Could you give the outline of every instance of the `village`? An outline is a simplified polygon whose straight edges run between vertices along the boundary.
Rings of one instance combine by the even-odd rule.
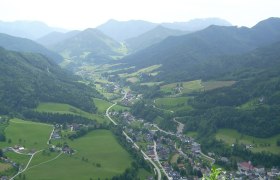
[[[200,145],[194,138],[186,136],[181,132],[168,132],[161,129],[155,124],[147,122],[143,119],[137,119],[129,111],[121,112],[114,111],[109,113],[110,116],[118,120],[118,123],[122,125],[123,129],[131,139],[127,139],[128,143],[132,139],[137,145],[141,149],[155,162],[157,163],[165,176],[169,179],[180,180],[192,178],[193,179],[199,179],[204,175],[210,175],[212,165],[214,164],[216,159],[228,163],[228,158],[215,155],[213,153],[209,153],[206,155],[202,153]],[[223,171],[222,176],[228,179],[277,179],[280,175],[280,169],[275,168],[267,169],[263,167],[254,167],[249,160],[249,162],[237,162],[237,171]],[[132,103],[134,98],[139,96],[130,94],[130,95],[121,101],[127,104]]]

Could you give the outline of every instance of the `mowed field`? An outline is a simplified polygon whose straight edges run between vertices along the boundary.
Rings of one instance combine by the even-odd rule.
[[[18,119],[11,119],[8,126],[5,130],[5,133],[7,140],[6,142],[0,142],[0,147],[2,148],[11,146],[18,145],[22,146],[30,150],[39,150],[48,147],[47,142],[50,136],[50,134],[53,128],[52,125],[45,124],[41,123],[37,123],[29,121],[25,121]]]
[[[229,129],[220,129],[216,134],[216,139],[224,141],[226,144],[231,145],[236,143],[237,142],[240,144],[251,145],[254,147],[250,149],[252,150],[250,151],[256,152],[267,151],[276,154],[280,154],[280,148],[276,143],[279,138],[280,140],[280,134],[269,138],[258,138],[246,135],[243,135],[235,130]]]
[[[67,104],[55,103],[40,103],[38,107],[35,110],[39,112],[59,113],[62,114],[71,114],[81,116],[89,119],[96,120],[99,122],[103,122],[107,121],[105,117],[103,115],[93,114],[86,112],[80,109],[73,106]]]
[[[100,99],[94,98],[94,102],[97,108],[98,108],[98,112],[105,114],[106,111],[109,106],[110,108],[111,104],[112,106],[113,104],[107,101]],[[129,108],[123,106],[117,105],[116,105],[110,109],[110,111],[129,110]]]
[[[182,106],[186,106],[187,104],[187,100],[188,102],[189,97],[166,97],[164,98],[159,98],[155,100],[155,104],[157,107],[170,110],[175,109]]]
[[[47,163],[39,165],[29,169],[24,173],[28,179],[32,180],[43,179],[55,179],[66,180],[72,179],[87,180],[91,178],[96,179],[100,178],[102,179],[109,178],[109,179],[113,176],[120,174],[124,172],[126,168],[130,167],[132,160],[128,152],[125,151],[118,143],[114,136],[110,131],[106,130],[97,130],[90,133],[85,136],[80,138],[73,141],[67,140],[68,145],[76,151],[76,153],[72,155],[63,154],[56,159]],[[54,158],[53,154],[50,158]],[[39,164],[40,162],[38,159],[37,161]]]
[[[193,80],[195,81],[180,82],[169,84],[161,86],[161,91],[168,93],[170,93],[174,91],[174,88],[176,88],[177,84],[182,84],[182,88],[181,90],[183,94],[195,92],[200,91],[207,91],[219,88],[232,86],[232,85],[236,83],[236,81],[211,81],[203,82],[200,80]]]

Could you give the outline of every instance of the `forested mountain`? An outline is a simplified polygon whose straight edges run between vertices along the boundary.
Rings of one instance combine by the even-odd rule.
[[[100,97],[99,93],[94,89],[90,88],[82,83],[78,83],[78,78],[63,70],[53,62],[40,54],[28,53],[23,53],[10,51],[0,48],[0,114],[6,114],[16,112],[18,113],[27,108],[35,108],[39,102],[52,102],[67,103],[87,111],[95,112],[96,108],[92,100],[93,97]]]
[[[52,32],[36,40],[39,43],[47,47],[51,47],[50,46],[58,43],[62,41],[72,37],[78,34],[81,31],[76,30],[74,31],[70,31],[66,33],[60,32]]]
[[[38,53],[42,54],[51,59],[52,59],[57,62],[61,62],[62,61],[62,57],[58,54],[49,50],[43,46],[31,40],[23,38],[11,36],[9,35],[0,33],[0,47],[2,47],[6,49],[11,50],[23,52],[27,52]]]
[[[280,133],[280,51],[280,42],[267,47],[258,49],[248,54],[237,56],[233,56],[226,61],[228,66],[233,66],[229,73],[224,74],[223,78],[228,78],[236,80],[238,82],[231,87],[224,88],[206,92],[200,94],[189,103],[195,108],[193,111],[187,113],[185,120],[187,122],[189,130],[198,130],[203,134],[212,132],[220,128],[230,128],[237,129],[239,132],[257,137],[270,137]],[[181,111],[182,115],[185,113]]]
[[[118,52],[121,47],[121,44],[115,41],[98,30],[96,29],[87,29],[81,32],[80,32],[74,36],[71,37],[52,46],[52,49],[57,52],[61,54],[63,54],[64,57],[69,58],[76,61],[80,61],[81,59],[86,60],[92,62],[98,62],[110,59],[114,56],[118,56],[122,53]]]
[[[134,52],[148,47],[154,44],[158,43],[166,38],[170,36],[177,36],[185,34],[189,33],[185,31],[184,31],[169,29],[162,26],[157,26],[157,27],[151,30],[136,37],[125,40],[127,47],[130,50],[128,51]]]
[[[199,78],[205,77],[208,75],[203,71],[208,68],[212,63],[217,64],[215,61],[218,57],[226,55],[231,55],[244,53],[280,40],[280,18],[270,18],[259,23],[255,26],[251,28],[241,27],[242,28],[234,27],[210,26],[204,30],[182,36],[174,37],[169,37],[161,42],[124,58],[122,62],[127,63],[127,66],[136,66],[136,68],[142,68],[157,64],[163,64],[160,69],[161,73],[156,76],[157,81],[178,81]]]
[[[157,24],[145,21],[139,20],[121,21],[113,20],[113,19],[97,27],[97,29],[98,29],[108,36],[118,41],[123,41],[130,38],[139,36],[139,35],[144,33],[156,27],[158,25]]]
[[[6,22],[0,21],[0,33],[3,33],[8,34],[14,36],[35,40],[51,32],[55,31],[62,32],[66,32],[66,30],[58,28],[49,27],[49,26],[42,22],[36,21],[22,21]]]
[[[167,28],[179,30],[186,31],[196,31],[201,30],[205,28],[206,28],[211,25],[224,26],[231,26],[231,23],[223,19],[217,18],[205,18],[203,19],[193,19],[189,21],[185,22],[180,22],[166,23],[162,23],[161,25]]]

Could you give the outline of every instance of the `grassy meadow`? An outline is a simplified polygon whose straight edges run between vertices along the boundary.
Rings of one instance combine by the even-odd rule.
[[[254,147],[251,149],[254,153],[255,152],[267,151],[275,154],[280,154],[280,147],[276,145],[277,140],[280,139],[280,134],[269,138],[257,138],[252,136],[244,135],[235,130],[231,129],[220,129],[216,134],[216,139],[224,141],[225,143],[229,145],[234,144],[238,142],[240,144],[252,145]]]
[[[41,123],[37,123],[28,121],[24,121],[19,119],[11,119],[8,126],[5,130],[6,138],[7,136],[7,141],[5,142],[0,142],[0,148],[18,145],[22,146],[30,150],[34,149],[37,150],[43,149],[47,147],[47,142],[50,136],[50,134],[53,128],[51,125]]]
[[[27,170],[25,173],[26,177],[31,180],[42,179],[76,179],[87,180],[91,178],[94,179],[102,178],[100,179],[110,178],[113,176],[120,174],[124,172],[126,168],[130,167],[132,160],[128,152],[125,151],[118,143],[114,136],[110,131],[106,130],[96,130],[80,138],[73,141],[67,140],[66,141],[70,147],[77,151],[72,155],[63,154],[58,158],[48,163],[43,164]]]
[[[102,122],[107,121],[105,117],[100,115],[94,114],[89,113],[82,110],[73,106],[67,104],[55,103],[40,103],[38,107],[35,110],[39,112],[59,113],[62,114],[71,114],[84,117],[89,119],[96,120],[99,122]]]

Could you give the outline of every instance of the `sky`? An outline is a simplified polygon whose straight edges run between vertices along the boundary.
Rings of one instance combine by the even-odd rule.
[[[64,28],[67,29],[84,29],[90,27],[95,27],[111,19],[114,19],[122,21],[131,20],[144,20],[157,23],[166,22],[184,22],[196,18],[218,17],[229,21],[234,25],[251,27],[260,21],[272,17],[280,17],[280,0],[0,0],[0,20],[4,21],[27,20],[34,20],[44,22],[51,26]]]

